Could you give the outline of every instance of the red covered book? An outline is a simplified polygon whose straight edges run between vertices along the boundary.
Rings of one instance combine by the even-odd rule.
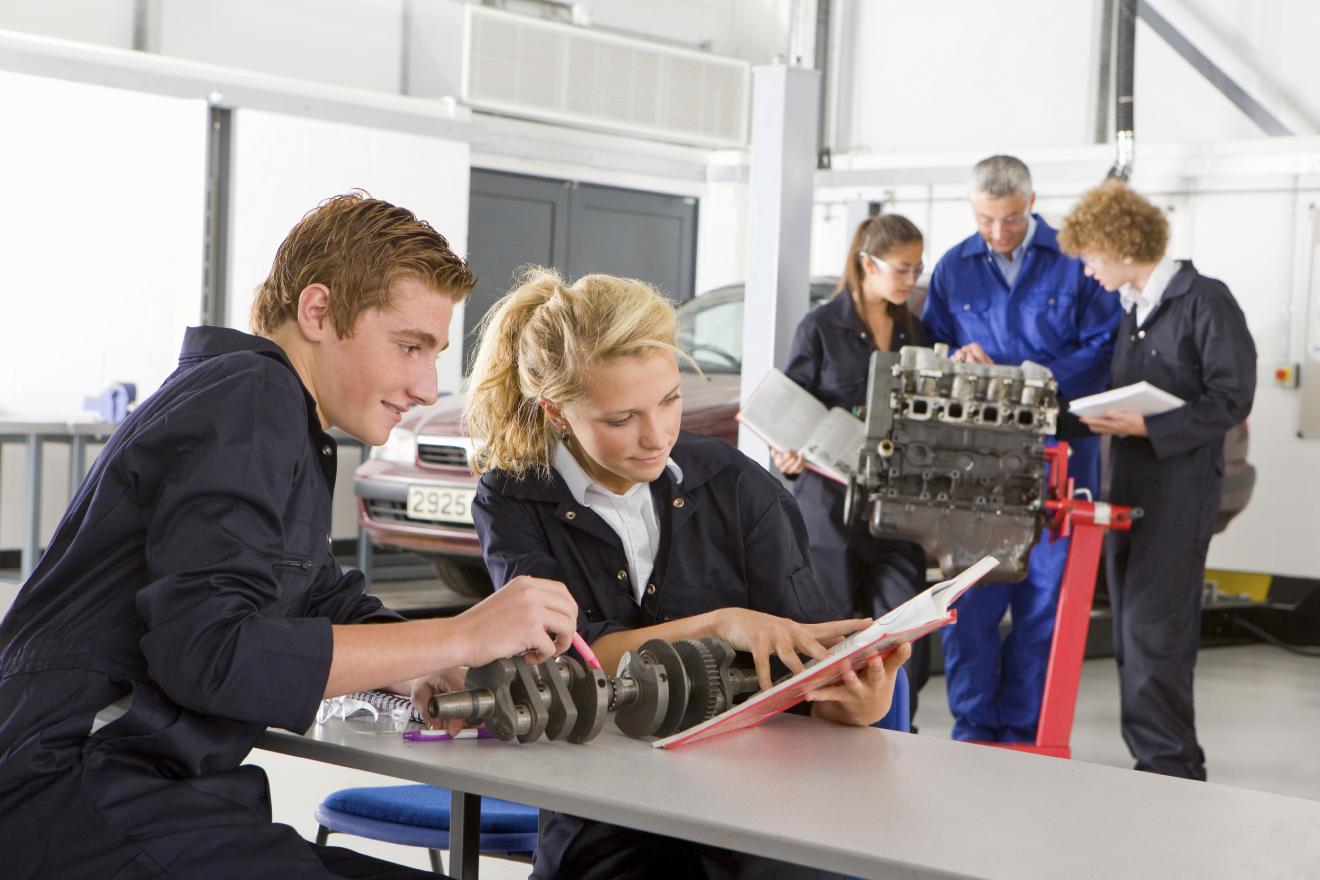
[[[999,564],[994,556],[986,556],[952,579],[934,585],[874,622],[869,628],[848,637],[833,647],[828,658],[810,663],[804,670],[754,695],[742,703],[706,721],[653,743],[653,747],[670,749],[757,725],[802,701],[810,691],[833,684],[849,669],[859,669],[873,654],[891,651],[902,641],[912,642],[943,626],[956,621],[956,612],[950,606],[967,590]]]

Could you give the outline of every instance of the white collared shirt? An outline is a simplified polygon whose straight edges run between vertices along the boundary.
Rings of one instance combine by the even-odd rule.
[[[995,251],[987,241],[987,247],[1011,289],[1021,268],[1024,256],[1033,239],[1037,224],[1034,214],[1028,213],[1029,220],[1026,233],[1022,243],[1013,250],[1010,255],[1006,256]]]
[[[1137,326],[1141,326],[1159,303],[1167,286],[1179,269],[1177,262],[1165,256],[1156,266],[1143,289],[1139,290],[1129,283],[1120,287],[1120,300],[1124,311],[1131,311],[1135,306]]]
[[[551,464],[564,480],[574,499],[600,516],[620,538],[626,556],[632,596],[635,603],[640,604],[659,549],[660,533],[659,522],[648,483],[636,483],[623,494],[617,494],[595,483],[564,444],[559,443]],[[682,482],[682,471],[672,458],[666,463],[678,483]]]

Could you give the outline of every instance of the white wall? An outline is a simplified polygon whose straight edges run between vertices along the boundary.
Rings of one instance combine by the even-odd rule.
[[[229,275],[229,324],[245,331],[253,291],[266,277],[277,247],[294,224],[325,197],[360,187],[375,196],[409,208],[443,234],[457,253],[466,254],[469,180],[469,151],[467,145],[434,138],[248,110],[238,110],[234,121],[232,212]],[[461,371],[458,356],[442,355],[439,362],[441,391],[458,390]],[[456,308],[452,326],[462,329],[462,305]]]
[[[903,152],[977,144],[988,152],[1086,144],[1093,142],[1095,81],[1097,68],[1096,3],[1038,0],[986,3],[975,0],[944,0],[937,4],[916,4],[887,0],[857,2],[855,101],[842,111],[851,114],[853,138],[834,145],[838,151]],[[1313,50],[1314,35],[1320,31],[1320,5],[1306,0],[1246,3],[1235,0],[1151,0],[1154,5],[1243,86],[1278,95],[1312,122],[1296,134],[1314,134],[1320,115],[1320,98],[1312,85],[1320,78],[1320,54]],[[1137,26],[1135,69],[1135,127],[1139,152],[1143,144],[1202,142],[1266,136],[1173,51],[1144,21]]]
[[[1092,3],[1049,0],[1017,0],[1011,3],[987,3],[980,0],[942,0],[938,4],[867,0],[856,4],[854,104],[840,111],[851,117],[856,142],[835,144],[836,150],[875,152],[946,149],[970,142],[1001,145],[1003,149],[1085,143],[1090,117],[1087,102],[1094,13]]]
[[[5,136],[0,137],[0,170],[4,178],[4,210],[0,210],[0,237],[6,255],[0,262],[0,416],[68,417],[81,412],[83,400],[119,380],[138,383],[139,398],[155,389],[175,365],[184,325],[199,321],[202,278],[206,107],[198,102],[0,72],[0,104],[4,109]]]
[[[153,49],[167,55],[318,82],[397,93],[400,85],[402,30],[402,0],[163,0],[160,5],[159,26],[153,35]]]
[[[134,33],[134,0],[50,0],[46,2],[34,2],[30,0],[0,0],[0,29],[80,41],[127,49],[132,48]]]

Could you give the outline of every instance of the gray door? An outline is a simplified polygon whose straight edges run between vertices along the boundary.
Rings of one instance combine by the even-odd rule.
[[[568,261],[569,185],[563,181],[473,169],[471,176],[469,231],[469,261],[478,276],[478,283],[466,302],[464,322],[464,371],[466,375],[469,354],[476,341],[473,331],[492,304],[512,287],[518,267],[529,264],[564,267]]]
[[[471,176],[469,231],[469,261],[480,279],[465,308],[463,353],[465,369],[476,340],[473,332],[490,306],[512,286],[517,268],[527,264],[552,265],[571,280],[594,271],[643,279],[679,301],[694,296],[697,201],[693,198],[574,183],[568,181],[473,169]]]
[[[571,190],[568,267],[572,277],[598,272],[642,279],[654,285],[671,298],[685,300],[694,297],[694,262],[696,223],[696,200],[692,198],[588,185],[583,184]]]

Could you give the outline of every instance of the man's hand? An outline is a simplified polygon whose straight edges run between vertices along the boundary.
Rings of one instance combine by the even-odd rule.
[[[1081,421],[1093,432],[1097,434],[1108,434],[1120,436],[1131,436],[1144,437],[1148,436],[1144,416],[1133,411],[1119,410],[1110,410],[1099,416],[1087,416],[1081,417]]]
[[[848,635],[866,628],[873,622],[869,619],[853,619],[813,624],[805,624],[748,609],[725,608],[714,612],[713,635],[730,643],[735,649],[750,652],[753,656],[759,686],[763,690],[771,686],[770,659],[772,654],[777,657],[795,674],[805,668],[800,653],[819,660],[827,655],[829,647]]]
[[[770,449],[772,460],[779,471],[786,475],[794,475],[802,473],[806,466],[805,460],[801,453],[795,450],[782,451]]]
[[[905,642],[886,655],[873,654],[859,672],[847,671],[837,684],[815,690],[807,695],[806,699],[813,703],[812,716],[854,726],[868,726],[882,719],[891,709],[894,688],[899,668],[911,655],[911,645]]]
[[[991,365],[993,361],[978,343],[973,342],[963,346],[953,353],[950,359],[954,361],[958,361]]]
[[[440,725],[440,721],[430,716],[427,705],[432,696],[463,690],[468,667],[455,667],[429,676],[424,676],[413,680],[409,686],[409,693],[415,710],[425,719],[428,726],[434,728]],[[446,731],[453,737],[466,725],[460,720],[450,720],[446,726]]]
[[[565,586],[560,582],[523,575],[515,578],[492,595],[453,619],[460,629],[471,665],[481,665],[496,659],[521,654],[528,663],[538,664],[568,649],[577,625],[577,605]]]

